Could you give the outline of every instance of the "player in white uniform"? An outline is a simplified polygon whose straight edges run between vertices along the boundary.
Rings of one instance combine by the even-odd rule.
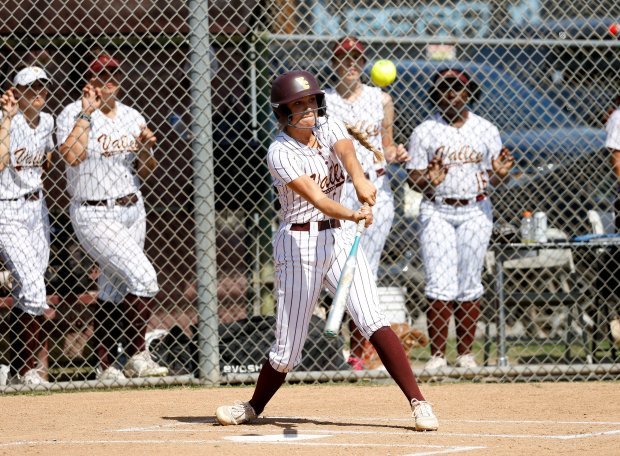
[[[365,62],[363,45],[356,37],[346,37],[336,42],[333,49],[332,66],[339,79],[335,87],[325,91],[328,115],[356,127],[367,135],[372,145],[383,152],[388,162],[406,162],[409,158],[407,151],[403,145],[394,143],[393,138],[394,107],[391,96],[377,87],[372,87],[363,83],[361,79]],[[394,202],[389,180],[386,171],[386,161],[378,162],[372,152],[353,140],[357,156],[365,175],[377,187],[377,202],[373,210],[374,223],[365,233],[361,243],[376,281],[382,252],[394,218]],[[370,356],[372,348],[360,332],[351,321],[350,327],[351,333],[351,356],[348,361],[356,369],[361,369],[365,360]],[[358,201],[354,186],[348,177],[343,190],[342,204],[348,207],[355,207]],[[345,228],[354,233],[356,226],[351,222],[345,222]]]
[[[426,279],[425,293],[428,299],[427,321],[432,356],[426,365],[427,370],[446,367],[445,351],[450,317],[454,312],[457,337],[457,366],[471,368],[477,365],[471,352],[480,311],[480,298],[483,292],[481,277],[484,258],[491,234],[493,222],[492,209],[487,192],[487,184],[497,185],[506,177],[515,162],[508,150],[502,147],[499,131],[493,124],[470,111],[467,104],[476,100],[479,93],[478,85],[464,72],[457,69],[443,69],[433,77],[430,99],[438,109],[437,113],[414,129],[409,142],[410,160],[407,164],[411,184],[425,196],[420,208],[420,241]]]
[[[125,378],[167,375],[167,368],[157,365],[146,350],[145,335],[154,297],[158,290],[156,271],[144,252],[146,217],[143,198],[139,189],[139,177],[145,179],[158,165],[152,151],[156,139],[140,113],[117,100],[120,84],[120,63],[115,58],[103,53],[90,66],[90,80],[84,87],[81,99],[65,107],[58,119],[58,139],[60,151],[66,162],[68,191],[71,197],[70,215],[75,233],[85,250],[98,264],[100,268],[98,306],[95,316],[94,336],[100,363],[99,380],[116,380]],[[126,351],[129,358],[122,373],[111,361],[110,354],[123,332],[127,340]]]
[[[376,202],[376,188],[364,176],[352,143],[343,124],[334,120],[325,121],[325,97],[313,75],[305,71],[292,71],[279,76],[271,87],[271,103],[282,130],[270,146],[267,160],[281,206],[280,216],[281,224],[273,239],[276,274],[275,290],[277,298],[276,339],[261,370],[251,401],[217,408],[216,417],[221,425],[234,425],[249,422],[257,417],[284,382],[287,373],[300,363],[309,323],[322,288],[326,287],[333,293],[352,244],[352,235],[341,228],[340,220],[358,221],[365,218],[368,226],[372,221],[372,213],[368,207],[353,211],[339,203],[346,172],[352,178],[359,200],[374,206]],[[362,248],[358,256],[358,265],[347,307],[356,324],[377,350],[383,363],[410,402],[417,430],[436,430],[438,425],[431,406],[424,400],[401,343],[378,308],[377,288]]]
[[[613,111],[607,121],[606,126],[606,146],[611,152],[611,162],[613,170],[617,180],[617,192],[614,210],[615,214],[615,224],[616,232],[620,233],[620,108]]]
[[[23,384],[36,385],[45,382],[36,369],[36,353],[40,349],[43,338],[42,324],[44,320],[43,312],[47,309],[44,275],[48,265],[50,249],[48,212],[42,189],[42,173],[50,159],[53,146],[53,135],[54,121],[51,115],[41,111],[46,102],[48,77],[43,69],[36,67],[25,67],[14,76],[13,85],[1,98],[2,116],[0,127],[0,245],[3,258],[12,275],[14,304],[10,317],[10,363],[16,379]]]

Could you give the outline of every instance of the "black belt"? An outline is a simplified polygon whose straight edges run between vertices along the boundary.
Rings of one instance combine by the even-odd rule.
[[[114,204],[115,205],[128,207],[126,206],[132,206],[136,204],[139,200],[138,194],[133,194],[127,195],[113,200]],[[81,201],[81,205],[92,206],[108,206],[108,200],[85,200]]]
[[[322,231],[333,228],[340,228],[341,225],[340,220],[334,219],[329,219],[323,220],[317,222],[295,223],[290,225],[290,231],[310,231],[311,225],[313,223],[317,223],[317,227],[318,231]]]
[[[36,201],[40,199],[41,195],[41,191],[39,190],[35,190],[35,191],[25,194],[13,199],[4,199],[0,201],[10,201],[10,202],[26,200],[27,201]]]
[[[386,174],[386,170],[385,168],[381,168],[376,170],[376,177],[380,177]],[[365,172],[364,175],[367,178],[365,179],[370,179],[370,174],[367,172]],[[351,182],[351,180],[350,176],[347,176],[347,181]]]
[[[443,199],[439,198],[432,197],[429,199],[433,202],[437,201],[451,206],[459,207],[466,206],[473,203],[482,201],[486,198],[486,194],[478,194],[475,198],[471,199],[466,199],[444,198]]]

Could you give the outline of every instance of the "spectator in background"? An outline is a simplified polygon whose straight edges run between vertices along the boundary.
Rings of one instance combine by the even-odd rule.
[[[42,176],[50,161],[53,144],[54,119],[51,115],[42,111],[46,102],[49,79],[44,70],[38,67],[27,67],[17,72],[13,80],[13,87],[6,91],[0,100],[2,110],[0,128],[0,245],[2,256],[13,277],[13,293],[14,304],[10,314],[10,363],[17,382],[26,385],[40,385],[45,382],[36,367],[37,361],[36,355],[42,344],[44,312],[48,307],[46,300],[45,273],[48,266],[50,251],[49,218],[42,188]]]
[[[144,252],[146,217],[143,199],[139,189],[140,178],[145,179],[158,165],[152,150],[157,140],[140,113],[117,100],[121,84],[120,62],[110,55],[102,54],[90,64],[88,81],[84,87],[81,99],[68,105],[58,118],[58,139],[61,153],[67,164],[67,184],[71,200],[70,215],[74,230],[85,251],[97,262],[100,268],[98,306],[94,319],[94,336],[100,364],[98,379],[103,380],[121,380],[127,377],[167,376],[167,369],[155,363],[147,350],[145,336],[152,309],[153,298],[158,291],[156,271]],[[127,340],[125,351],[129,358],[122,371],[111,361],[111,351],[115,349],[123,334]]]
[[[379,150],[383,151],[388,162],[405,162],[410,158],[403,144],[395,144],[393,138],[394,106],[391,96],[377,87],[372,87],[363,83],[361,79],[366,60],[364,55],[365,49],[362,43],[355,37],[346,37],[335,43],[331,62],[338,79],[334,88],[326,90],[325,95],[328,115],[356,127],[368,136],[369,141]],[[373,211],[374,223],[366,231],[361,241],[373,275],[376,281],[382,252],[394,218],[394,201],[386,169],[386,161],[377,161],[373,153],[364,147],[358,141],[353,140],[357,156],[367,178],[371,180],[377,189],[377,203]],[[369,341],[365,339],[352,320],[350,324],[351,334],[351,355],[348,361],[355,370],[364,368],[364,362],[374,351]],[[345,183],[342,199],[343,206],[354,208],[360,205],[352,180],[348,177]],[[345,221],[344,225],[351,233],[355,233],[356,223]]]
[[[493,226],[492,208],[487,192],[488,182],[495,186],[506,177],[514,164],[514,160],[508,150],[502,147],[499,131],[492,123],[474,114],[468,107],[479,97],[478,86],[467,73],[458,69],[447,68],[440,71],[433,76],[429,97],[438,112],[414,129],[410,139],[409,152],[411,159],[407,165],[410,184],[425,196],[420,206],[420,241],[426,279],[425,292],[428,299],[427,321],[432,357],[426,364],[426,370],[447,367],[445,356],[450,317],[455,314],[458,356],[456,362],[457,367],[473,368],[477,366],[472,350],[477,323],[480,313],[480,298],[483,292],[481,277],[483,263]]]

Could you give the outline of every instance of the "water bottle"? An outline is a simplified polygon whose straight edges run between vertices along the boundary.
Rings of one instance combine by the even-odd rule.
[[[533,243],[534,236],[534,227],[533,223],[532,214],[530,211],[524,211],[523,216],[521,220],[520,230],[521,242],[525,244]]]
[[[534,214],[534,241],[538,243],[543,243],[547,242],[547,217],[545,213],[541,211],[536,211]]]
[[[184,139],[186,141],[190,141],[192,137],[191,132],[188,127],[185,123],[180,115],[176,113],[172,113],[168,118],[168,121],[173,128],[174,131],[178,134],[180,138]]]

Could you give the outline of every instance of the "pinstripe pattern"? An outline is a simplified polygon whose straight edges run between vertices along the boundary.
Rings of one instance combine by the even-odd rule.
[[[304,175],[310,175],[331,199],[339,201],[345,175],[333,151],[333,145],[339,140],[348,137],[343,124],[336,121],[328,121],[314,130],[322,150],[312,149],[300,143],[281,132],[270,147],[268,155],[268,163],[282,208],[280,213],[281,225],[273,240],[275,267],[275,289],[277,305],[276,340],[269,353],[270,364],[279,372],[288,372],[300,363],[302,351],[308,332],[308,325],[321,290],[325,288],[334,293],[343,267],[352,244],[352,237],[343,229],[330,229],[322,231],[289,231],[290,224],[326,219],[324,214],[291,190],[287,184]],[[358,266],[347,306],[352,317],[367,338],[382,326],[390,326],[378,309],[378,295],[373,276],[362,248],[358,254]]]

